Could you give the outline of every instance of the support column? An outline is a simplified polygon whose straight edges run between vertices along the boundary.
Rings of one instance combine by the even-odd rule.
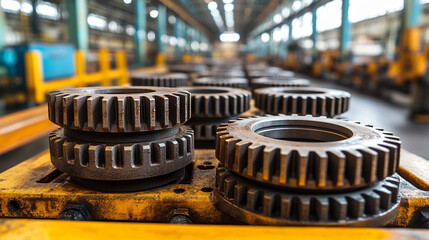
[[[135,13],[135,27],[136,31],[135,36],[135,47],[137,59],[138,67],[142,67],[145,65],[146,57],[146,46],[147,42],[146,37],[146,25],[147,21],[146,10],[146,0],[136,0]]]
[[[347,55],[350,49],[351,35],[351,28],[352,26],[349,20],[349,6],[350,0],[342,0],[342,22],[341,27],[340,42],[341,56],[343,57]]]
[[[167,13],[166,8],[163,4],[159,4],[158,7],[157,27],[158,29],[158,42],[159,54],[163,54],[163,56],[166,52],[166,43],[163,41],[162,36],[166,35],[166,31],[167,23],[166,24],[167,17]]]
[[[313,6],[312,11],[312,36],[313,46],[312,50],[313,60],[314,60],[317,54],[317,51],[316,46],[318,34],[317,27],[317,7]]]
[[[421,10],[421,5],[419,0],[404,0],[404,7],[403,11],[404,15],[404,23],[405,27],[417,27],[419,24],[421,16],[422,11]]]
[[[6,33],[7,23],[4,11],[2,10],[4,9],[0,7],[0,49],[4,49],[3,48],[5,45],[5,41]]]
[[[69,34],[69,40],[74,44],[76,48],[82,50],[87,55],[89,48],[89,31],[87,22],[88,10],[87,0],[75,0],[73,1],[66,1],[67,5],[67,8],[69,16],[68,26]]]

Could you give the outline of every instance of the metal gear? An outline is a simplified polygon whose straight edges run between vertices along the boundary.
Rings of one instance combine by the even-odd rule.
[[[256,89],[254,92],[255,102],[255,106],[266,113],[275,114],[281,113],[290,115],[291,114],[333,117],[347,111],[349,107],[349,101],[351,96],[348,92],[339,90],[320,88],[296,87],[279,87],[275,88],[266,88]]]
[[[191,110],[190,101],[190,93],[185,91],[172,88],[142,87],[94,87],[90,88],[75,88],[53,91],[48,94],[49,119],[56,124],[62,127],[84,131],[99,132],[140,132],[157,130],[170,128],[185,123],[190,117]]]
[[[278,115],[280,116],[265,116],[242,119],[223,124],[217,129],[216,144],[216,157],[228,168],[244,177],[268,184],[291,189],[312,190],[322,191],[355,188],[367,186],[394,174],[398,168],[401,142],[399,138],[391,133],[369,125],[364,126],[356,122],[320,117]]]
[[[310,86],[310,81],[306,79],[294,78],[287,78],[283,79],[274,77],[262,77],[264,78],[259,78],[252,80],[252,89],[266,88],[269,87],[306,87]]]
[[[252,84],[253,84],[253,80],[260,78],[266,77],[270,78],[283,79],[288,79],[293,78],[295,74],[293,72],[280,69],[276,68],[268,68],[270,69],[260,70],[249,70],[247,74]]]
[[[171,64],[168,66],[169,70],[169,71],[173,72],[188,73],[186,74],[192,73],[196,73],[208,71],[206,65],[201,64],[183,63],[179,63],[177,64]]]
[[[211,86],[224,87],[237,88],[244,89],[248,89],[248,80],[244,78],[226,78],[208,77],[204,77],[202,78],[198,78],[193,80],[192,85],[195,86]]]
[[[398,177],[389,177],[384,180],[373,185],[350,192],[311,194],[284,191],[258,184],[235,175],[224,168],[221,167],[217,169],[216,181],[215,202],[223,211],[246,224],[269,225],[339,226],[350,226],[369,227],[384,226],[391,222],[398,214],[400,199],[398,193],[400,181]]]
[[[180,87],[188,85],[188,76],[183,73],[150,73],[136,72],[131,74],[130,75],[130,81],[133,86],[148,86],[169,87]]]
[[[221,69],[217,70],[213,70],[206,72],[201,73],[200,72],[199,77],[210,77],[225,78],[223,77],[232,78],[243,78],[245,77],[245,73],[243,71],[239,70],[234,70],[236,69],[230,70]]]
[[[61,171],[67,173],[76,178],[101,181],[124,181],[150,178],[171,173],[179,170],[191,163],[193,159],[193,153],[194,145],[193,132],[188,126],[182,126],[165,130],[133,134],[107,133],[85,133],[78,131],[67,129],[60,129],[51,133],[49,137],[51,160],[54,166]]]
[[[199,118],[222,118],[236,116],[246,111],[250,108],[250,104],[251,94],[249,91],[238,89],[233,88],[213,87],[189,87],[184,89],[191,93],[192,119]]]
[[[234,119],[237,119],[237,116],[233,117],[227,118],[209,118],[211,119],[204,118],[200,119],[196,118],[196,119],[193,118],[185,124],[192,128],[194,132],[195,146],[197,148],[210,149],[214,149],[215,147],[216,135],[216,131],[218,127],[222,124]]]

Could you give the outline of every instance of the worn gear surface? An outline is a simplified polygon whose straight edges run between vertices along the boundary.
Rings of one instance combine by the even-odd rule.
[[[84,131],[99,132],[138,132],[151,131],[170,128],[184,123],[191,117],[191,108],[190,93],[186,91],[172,88],[144,87],[93,87],[91,88],[75,88],[53,91],[48,94],[49,120],[62,127],[67,128]]]
[[[188,126],[182,126],[165,130],[141,133],[89,133],[84,134],[80,131],[61,129],[55,131],[50,134],[49,139],[51,158],[53,165],[60,170],[78,178],[97,180],[115,181],[140,179],[154,177],[170,173],[181,169],[192,162],[194,145],[193,132]]]
[[[249,91],[240,89],[233,88],[213,87],[189,87],[184,89],[191,93],[192,118],[223,118],[227,117],[236,116],[246,111],[250,108],[250,104],[251,94]]]
[[[346,226],[373,227],[385,226],[393,220],[399,212],[400,198],[398,194],[400,181],[398,177],[389,177],[382,181],[370,186],[352,191],[324,194],[309,194],[283,191],[261,185],[238,176],[221,167],[217,169],[215,199],[216,204],[225,212],[237,219],[247,224],[268,225]]]
[[[147,73],[138,72],[130,74],[130,81],[133,86],[148,86],[169,87],[182,87],[188,85],[188,76],[183,73]]]
[[[270,87],[306,87],[310,86],[310,81],[306,79],[294,78],[289,78],[281,79],[273,77],[263,77],[265,78],[260,78],[252,80],[251,87],[252,85],[252,89],[256,89]]]
[[[238,88],[247,90],[248,88],[248,80],[245,78],[226,78],[208,77],[204,77],[202,78],[198,78],[193,80],[192,85],[195,86],[212,86],[223,87]]]
[[[348,111],[351,94],[345,91],[321,88],[297,87],[273,87],[271,88],[266,88],[256,89],[254,92],[255,102],[255,106],[266,113],[275,114],[283,113],[288,115],[293,114],[304,115],[323,116],[333,117]]]
[[[216,144],[216,157],[228,168],[244,177],[268,184],[291,189],[312,190],[318,190],[322,191],[354,188],[366,186],[382,180],[387,177],[394,174],[398,169],[401,143],[400,139],[391,133],[369,125],[362,125],[356,122],[320,117],[278,115],[280,116],[265,116],[242,119],[223,124],[217,129]]]

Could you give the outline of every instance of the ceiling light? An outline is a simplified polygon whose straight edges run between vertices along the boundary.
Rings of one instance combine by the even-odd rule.
[[[276,14],[273,16],[273,20],[275,24],[279,24],[282,20],[283,19],[281,15],[282,14]]]
[[[131,0],[124,0],[123,1],[125,4],[129,4],[133,1]]]
[[[224,6],[224,10],[228,12],[229,11],[233,11],[234,9],[234,5],[231,3],[226,4]]]
[[[217,9],[217,3],[213,1],[212,1],[208,3],[208,9],[212,11],[216,9]]]
[[[226,4],[232,3],[235,1],[231,0],[223,0],[223,3]]]
[[[222,33],[219,37],[219,39],[223,42],[238,42],[240,39],[240,35],[238,33],[234,32],[226,32]]]
[[[269,34],[265,32],[265,33],[262,34],[261,37],[262,42],[266,43],[267,42],[270,40],[270,35]]]
[[[154,10],[156,9],[150,11],[150,17],[155,18],[159,17],[158,16],[158,10]]]

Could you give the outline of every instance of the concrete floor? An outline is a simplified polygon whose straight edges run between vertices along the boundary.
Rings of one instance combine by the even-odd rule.
[[[396,135],[400,137],[403,143],[403,148],[429,160],[429,124],[415,123],[411,122],[407,118],[409,111],[407,107],[396,105],[380,99],[363,94],[351,89],[328,82],[312,80],[312,86],[317,86],[331,88],[342,89],[348,91],[352,94],[351,104],[349,112],[345,113],[343,116],[351,120],[359,121],[366,124],[370,124],[392,132]],[[5,170],[47,149],[48,145],[47,136],[46,136],[22,147],[7,153],[0,156],[0,172]]]
[[[403,144],[402,147],[407,150],[429,160],[429,123],[416,123],[408,120],[409,110],[406,106],[400,106],[400,104],[394,104],[378,98],[361,93],[355,90],[328,82],[312,80],[312,86],[316,86],[346,90],[352,94],[352,96],[349,111],[341,116],[350,120],[359,121],[366,124],[370,124],[384,129],[393,133],[401,138]]]

